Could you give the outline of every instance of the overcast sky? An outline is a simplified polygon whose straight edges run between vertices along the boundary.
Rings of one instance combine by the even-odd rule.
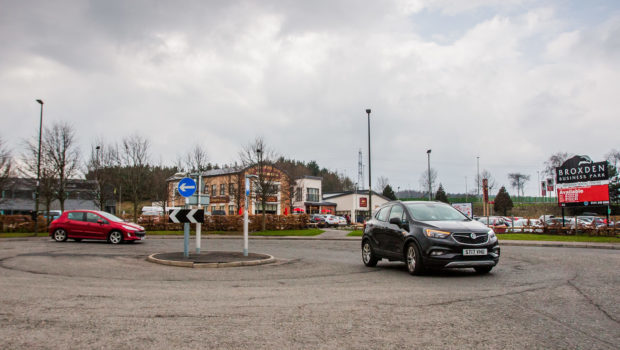
[[[237,162],[240,149],[259,135],[280,155],[303,161],[316,160],[319,165],[357,179],[358,152],[361,148],[366,166],[368,156],[366,107],[371,109],[371,134],[373,187],[379,176],[387,177],[394,188],[420,189],[419,178],[427,166],[427,149],[432,149],[431,162],[447,192],[462,192],[475,187],[476,157],[480,156],[480,169],[486,169],[513,194],[506,174],[518,171],[532,176],[525,193],[533,195],[538,190],[537,173],[551,154],[559,151],[587,155],[599,162],[612,149],[620,149],[620,4],[616,1],[519,0],[267,1],[0,1],[0,135],[16,155],[22,152],[23,140],[38,134],[39,99],[44,100],[44,125],[66,120],[76,128],[81,151],[85,156],[98,136],[111,143],[136,133],[151,140],[151,160],[173,165],[177,157],[199,142],[206,148],[210,161],[221,164]]]

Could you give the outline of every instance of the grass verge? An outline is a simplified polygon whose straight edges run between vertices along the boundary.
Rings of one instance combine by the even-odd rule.
[[[584,236],[578,235],[571,235],[567,236],[559,235],[535,234],[516,233],[509,234],[499,234],[497,235],[500,241],[503,240],[520,240],[543,241],[575,242],[584,242],[607,243],[620,243],[620,239],[615,237]]]
[[[355,231],[351,231],[347,236],[356,237],[361,237],[363,235],[363,231],[361,230],[353,230]]]
[[[0,238],[14,238],[31,237],[35,237],[35,233],[18,233],[12,232],[14,233],[0,233]],[[46,237],[50,235],[46,232],[41,232],[37,234],[36,233],[36,237]]]

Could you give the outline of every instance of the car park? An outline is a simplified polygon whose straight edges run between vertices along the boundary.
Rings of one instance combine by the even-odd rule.
[[[133,223],[127,222],[107,212],[90,210],[73,210],[62,213],[60,217],[52,222],[49,227],[49,234],[56,242],[63,242],[70,238],[76,241],[80,241],[84,239],[106,240],[110,243],[114,244],[118,244],[124,241],[131,242],[145,239],[146,232],[143,227]]]
[[[499,217],[492,216],[488,217],[481,217],[476,220],[486,225],[494,230],[494,232],[499,233],[505,233],[507,228],[510,225],[503,219],[505,218]]]
[[[473,268],[479,273],[488,273],[497,265],[500,255],[500,248],[494,230],[479,222],[472,220],[451,206],[440,202],[398,201],[391,201],[380,207],[372,218],[366,222],[362,239],[362,262],[369,267],[375,266],[382,258],[392,261],[404,261],[410,274],[419,274],[428,269],[447,268]]]
[[[537,219],[529,219],[524,218],[513,221],[510,227],[508,227],[509,231],[513,233],[530,232],[542,233],[543,231],[541,222]]]

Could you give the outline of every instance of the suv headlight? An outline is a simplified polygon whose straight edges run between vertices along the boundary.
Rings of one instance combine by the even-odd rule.
[[[488,234],[489,239],[489,243],[495,243],[497,241],[497,237],[493,229],[489,229]]]
[[[436,230],[427,228],[425,231],[426,236],[432,238],[437,238],[442,239],[448,237],[450,234],[450,232]]]

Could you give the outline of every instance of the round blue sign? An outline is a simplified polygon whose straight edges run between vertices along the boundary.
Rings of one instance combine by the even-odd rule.
[[[189,197],[193,195],[196,191],[197,188],[196,183],[193,179],[186,177],[182,179],[181,179],[178,185],[178,191],[181,196],[185,197]]]

